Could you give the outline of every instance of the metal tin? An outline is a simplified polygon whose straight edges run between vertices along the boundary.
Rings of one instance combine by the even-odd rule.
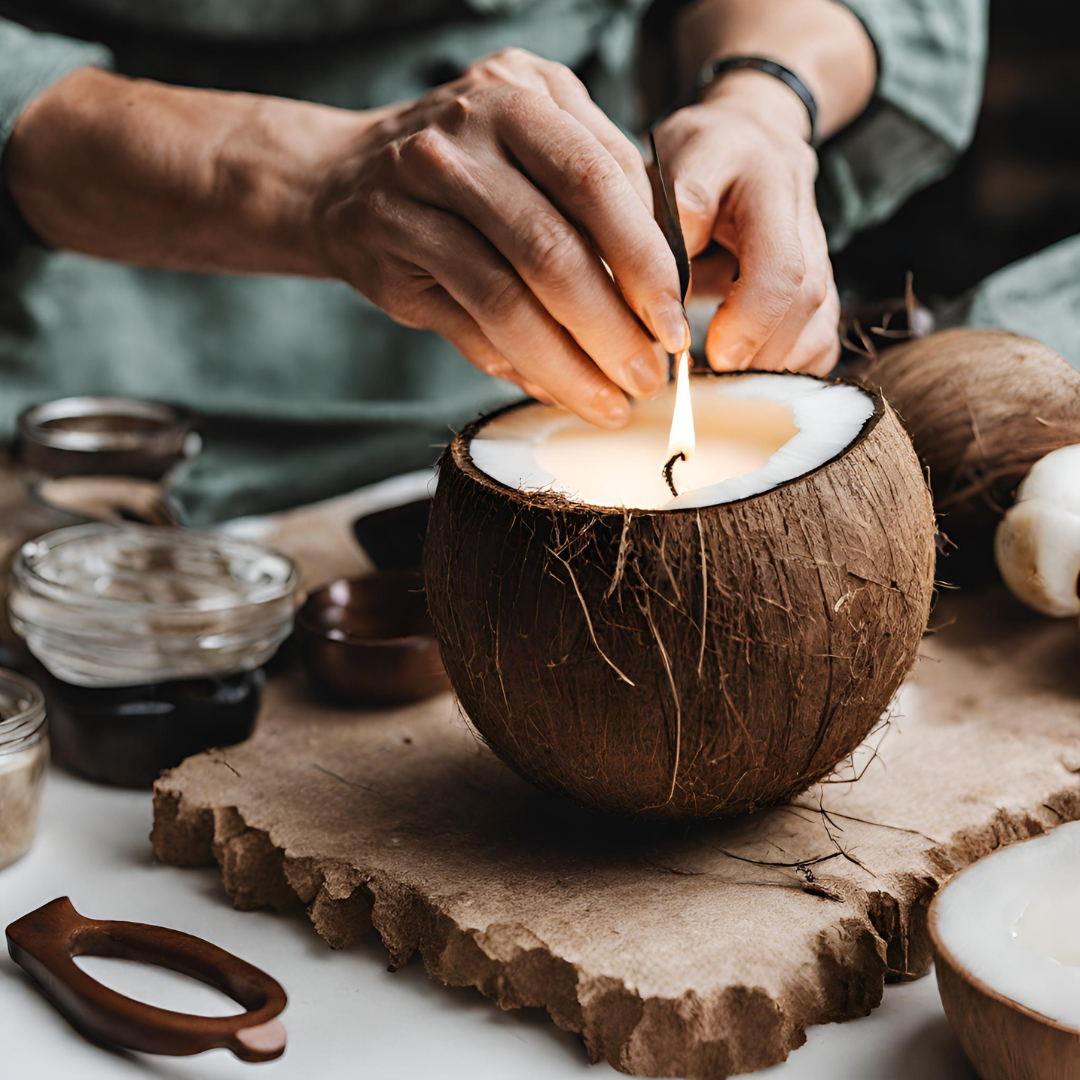
[[[159,480],[177,464],[195,452],[194,417],[190,412],[164,403],[127,398],[86,396],[58,399],[26,410],[19,416],[16,457],[21,465],[36,475],[56,477],[76,475],[127,476]]]

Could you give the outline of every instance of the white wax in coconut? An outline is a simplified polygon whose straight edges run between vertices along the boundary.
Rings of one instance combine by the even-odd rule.
[[[721,378],[699,377],[690,380],[697,445],[689,460],[675,463],[672,476],[680,497],[673,499],[663,477],[676,394],[671,385],[649,400],[633,402],[631,422],[617,431],[599,429],[560,409],[538,404],[516,409],[486,425],[471,442],[471,456],[479,469],[505,485],[528,491],[551,490],[569,499],[597,506],[644,510],[712,505],[764,492],[830,461],[855,439],[874,410],[871,396],[852,386],[826,383],[804,376],[756,373]]]
[[[938,905],[938,933],[947,950],[969,972],[999,994],[1057,1022],[1080,1030],[1080,822],[1061,825],[1045,836],[1007,847],[974,865],[944,889]]]

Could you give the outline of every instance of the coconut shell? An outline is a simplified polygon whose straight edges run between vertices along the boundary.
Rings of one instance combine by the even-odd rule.
[[[1080,1073],[1080,1033],[1042,1017],[995,992],[959,965],[935,936],[934,943],[935,974],[943,1006],[950,1023],[968,1058],[982,1080],[1074,1080]]]
[[[896,415],[878,397],[874,414],[856,440],[837,460],[755,498],[694,510],[626,512],[574,503],[548,493],[525,493],[503,486],[479,471],[470,458],[470,442],[487,420],[468,426],[444,453],[425,546],[426,588],[447,671],[464,711],[484,739],[515,769],[545,787],[608,812],[665,817],[709,817],[750,810],[801,792],[856,748],[880,719],[916,655],[931,603],[935,534],[931,502],[917,457]]]
[[[1080,442],[1080,372],[1049,348],[1034,340],[1002,331],[962,328],[944,331],[886,350],[864,373],[865,382],[879,389],[902,416],[919,455],[928,470],[940,527],[950,543],[944,544],[939,573],[944,580],[967,583],[994,577],[993,539],[997,523],[1014,500],[1016,489],[1035,461],[1059,447]]]

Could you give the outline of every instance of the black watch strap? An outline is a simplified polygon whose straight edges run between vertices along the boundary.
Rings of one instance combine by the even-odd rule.
[[[781,81],[797,95],[806,109],[810,124],[810,143],[814,142],[816,133],[817,105],[813,95],[802,80],[792,70],[777,62],[766,58],[754,56],[737,56],[723,58],[713,62],[706,63],[699,72],[694,83],[695,95],[698,100],[708,86],[729,72],[739,70],[758,70]]]

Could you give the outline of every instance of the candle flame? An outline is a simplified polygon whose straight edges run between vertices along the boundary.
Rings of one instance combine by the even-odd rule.
[[[676,394],[668,447],[669,456],[683,453],[688,460],[692,455],[696,447],[696,439],[689,380],[689,352],[685,351],[676,359]]]

